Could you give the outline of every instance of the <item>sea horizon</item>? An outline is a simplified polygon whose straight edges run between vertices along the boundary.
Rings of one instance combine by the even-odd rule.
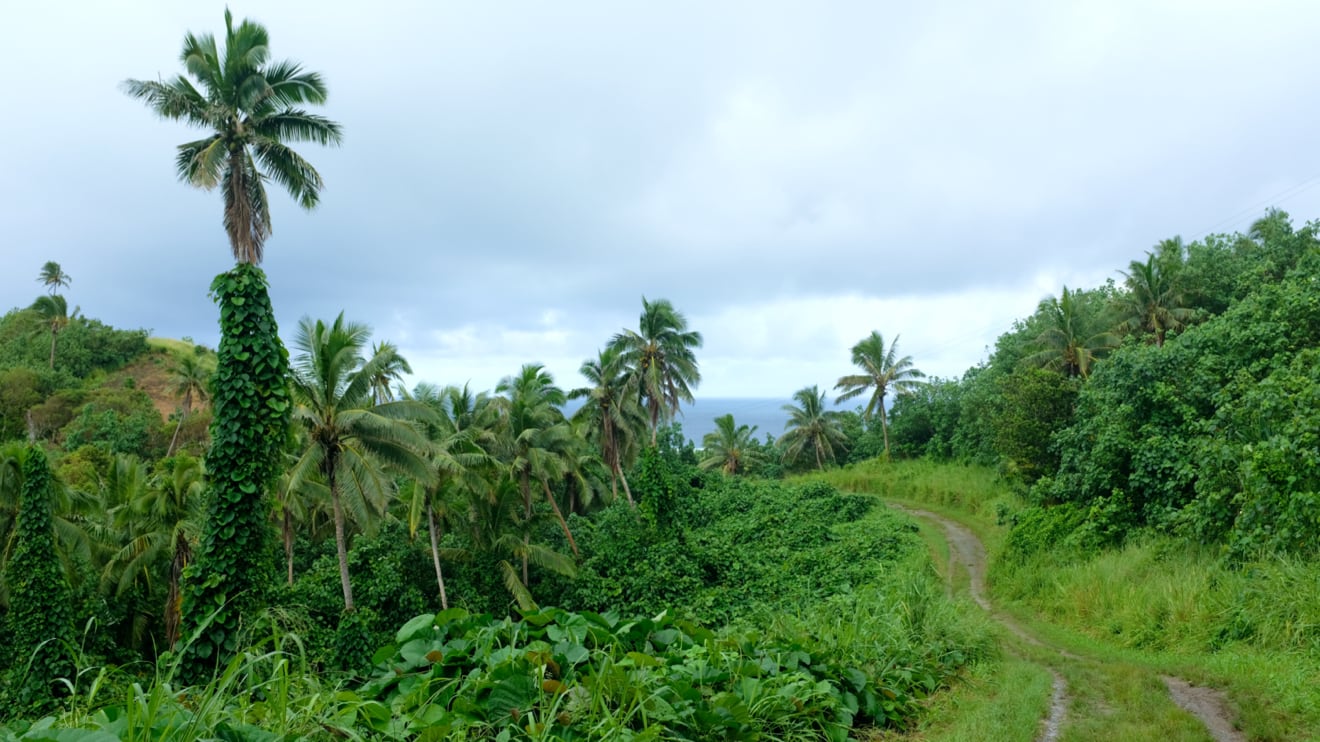
[[[697,397],[694,403],[682,405],[674,421],[681,425],[683,435],[699,448],[705,435],[715,430],[715,418],[732,413],[736,426],[747,425],[755,427],[754,438],[763,442],[767,434],[777,439],[783,433],[790,415],[781,408],[794,402],[791,398],[760,397]],[[827,409],[840,410],[855,410],[861,402],[854,400],[840,405],[833,405],[833,396],[826,396]],[[577,408],[577,403],[565,409],[568,414]]]

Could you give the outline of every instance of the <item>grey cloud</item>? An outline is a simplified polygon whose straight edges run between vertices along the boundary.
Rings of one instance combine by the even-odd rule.
[[[332,93],[325,113],[345,124],[342,150],[306,149],[329,183],[320,211],[306,216],[279,195],[266,265],[278,316],[288,335],[301,315],[329,317],[342,310],[433,355],[432,331],[482,326],[490,343],[472,352],[516,356],[499,331],[539,332],[538,316],[555,309],[573,351],[585,358],[619,326],[634,324],[642,295],[668,297],[692,317],[737,317],[768,301],[847,296],[917,299],[977,290],[1034,291],[1034,275],[1109,275],[1159,239],[1180,233],[1187,237],[1320,172],[1320,158],[1308,148],[1320,84],[1309,73],[1320,60],[1309,33],[1320,11],[1301,1],[1260,7],[1143,3],[926,3],[897,10],[884,4],[555,3],[518,8],[385,2],[372,7],[290,1],[251,12],[271,29],[275,57],[292,57],[325,74]],[[10,270],[0,280],[6,305],[27,304],[38,291],[33,278],[43,260],[58,259],[75,278],[70,300],[106,321],[215,342],[215,309],[205,295],[211,277],[229,265],[216,194],[196,193],[173,180],[173,147],[194,133],[152,116],[116,89],[122,78],[175,74],[183,31],[220,30],[220,8],[157,2],[126,9],[88,5],[75,19],[39,5],[14,10],[11,21],[30,32],[0,50],[0,65],[18,70],[44,59],[43,74],[12,81],[23,115],[0,118],[0,222]],[[1320,204],[1313,190],[1281,205],[1304,219]],[[811,358],[840,353],[804,337],[800,353]],[[928,344],[942,355],[959,342]]]

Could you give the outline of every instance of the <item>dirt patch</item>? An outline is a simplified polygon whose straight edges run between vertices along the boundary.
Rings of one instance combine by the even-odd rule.
[[[1247,738],[1234,725],[1228,712],[1229,701],[1223,692],[1213,688],[1202,686],[1195,686],[1183,679],[1171,676],[1161,676],[1169,691],[1172,699],[1180,707],[1202,720],[1216,742],[1246,742]]]

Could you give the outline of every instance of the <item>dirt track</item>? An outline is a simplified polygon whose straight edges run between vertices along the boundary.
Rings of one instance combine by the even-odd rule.
[[[970,597],[996,620],[1025,642],[1058,651],[1060,658],[1076,660],[1077,656],[1044,642],[1012,618],[996,610],[989,600],[986,588],[987,555],[983,544],[971,530],[956,522],[935,513],[891,504],[895,508],[914,516],[941,525],[950,549],[950,562],[956,561],[968,573]],[[1222,692],[1211,688],[1194,686],[1185,680],[1170,676],[1162,676],[1174,703],[1200,719],[1216,742],[1247,742],[1246,737],[1233,726],[1226,698]],[[1050,709],[1036,738],[1042,742],[1056,742],[1065,724],[1070,698],[1065,680],[1056,668],[1051,667],[1053,686]]]

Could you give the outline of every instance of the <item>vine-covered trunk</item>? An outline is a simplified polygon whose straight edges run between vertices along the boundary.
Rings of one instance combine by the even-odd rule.
[[[237,652],[242,620],[262,607],[266,587],[273,582],[275,565],[267,556],[274,537],[266,491],[276,478],[291,411],[288,354],[280,340],[263,272],[253,264],[243,263],[216,278],[210,290],[220,306],[221,338],[213,384],[213,419],[211,425],[211,445],[205,461],[210,473],[207,511],[195,561],[184,573],[180,640],[193,640],[180,648],[182,682],[204,683]]]
[[[14,651],[14,657],[25,663],[26,671],[20,673],[16,664],[8,697],[20,710],[28,708],[43,712],[55,708],[55,697],[67,694],[67,687],[59,679],[74,677],[75,668],[69,649],[74,646],[74,621],[70,588],[57,556],[50,502],[52,477],[45,454],[40,446],[31,443],[24,453],[21,468],[22,480],[19,509],[14,528],[13,550],[6,573],[10,600],[8,623],[12,633],[4,639]]]

